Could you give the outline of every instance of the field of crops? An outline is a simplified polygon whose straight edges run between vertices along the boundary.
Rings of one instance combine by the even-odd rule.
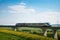
[[[3,28],[0,28],[0,36],[1,34],[0,39],[1,40],[57,40],[52,38],[51,38],[38,35],[34,34],[32,34],[24,32],[15,31],[8,29],[4,28],[6,29]],[[1,36],[2,36],[3,37],[1,37]]]

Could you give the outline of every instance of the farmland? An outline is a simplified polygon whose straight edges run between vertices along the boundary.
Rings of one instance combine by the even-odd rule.
[[[52,36],[52,34],[53,34],[51,30],[47,29],[50,31],[48,32],[47,33],[48,37],[44,37],[42,34],[42,32],[40,28],[29,28],[25,27],[24,29],[24,27],[18,28],[18,30],[17,31],[13,31],[12,28],[6,27],[7,28],[1,27],[0,30],[0,35],[3,37],[1,38],[0,39],[3,39],[4,40],[4,35],[6,39],[7,40],[9,40],[9,38],[12,40],[29,40],[27,39],[34,40],[54,40]],[[59,37],[57,38],[60,38],[60,34],[59,36],[60,33],[58,32]],[[28,34],[28,35],[27,36],[27,34]],[[7,36],[7,37],[6,38],[6,36]],[[34,37],[33,38],[33,36],[34,36]]]

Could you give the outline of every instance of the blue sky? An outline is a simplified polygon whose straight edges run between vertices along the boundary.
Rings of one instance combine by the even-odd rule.
[[[59,20],[60,14],[60,7],[59,3],[60,5],[60,0],[0,0],[0,25],[11,25],[17,23],[23,23],[21,22],[26,23],[35,23],[48,22],[52,24],[60,23],[60,18]]]

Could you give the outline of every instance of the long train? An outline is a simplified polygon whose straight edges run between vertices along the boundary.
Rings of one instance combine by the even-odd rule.
[[[48,23],[16,23],[16,26],[19,27],[50,27],[52,26]]]

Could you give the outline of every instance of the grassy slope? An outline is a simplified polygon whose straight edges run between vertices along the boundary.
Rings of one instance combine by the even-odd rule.
[[[0,40],[22,40],[24,39],[18,36],[9,34],[3,33],[0,32]]]
[[[5,30],[0,29],[0,32],[2,32],[6,34],[6,33],[9,34],[12,34],[10,35],[9,36],[12,38],[9,38],[13,40],[15,39],[13,39],[14,37],[11,35],[19,36],[20,36],[20,39],[19,38],[18,36],[15,40],[16,40],[21,40],[22,39],[23,40],[27,39],[26,40],[30,39],[31,40],[54,40],[54,39],[42,36],[32,34],[21,32],[14,31],[10,30],[7,30],[3,29]],[[7,34],[7,39],[8,38],[7,40],[8,40],[9,39],[8,36],[8,35]],[[6,35],[2,35],[5,36],[6,38]],[[2,36],[2,38],[3,38],[3,37]]]

